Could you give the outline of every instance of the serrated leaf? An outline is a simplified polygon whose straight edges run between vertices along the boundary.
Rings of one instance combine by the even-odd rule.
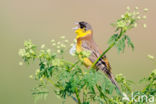
[[[49,91],[47,87],[44,83],[40,83],[37,87],[33,88],[32,93],[32,94],[34,98],[35,103],[40,99],[46,99],[47,95],[48,97]]]
[[[118,52],[124,52],[125,46],[125,37],[123,37],[123,38],[119,40],[116,44],[116,46],[118,50]]]
[[[117,40],[118,36],[118,34],[115,34],[111,36],[108,42],[108,44],[111,44]]]
[[[131,47],[132,49],[133,51],[134,49],[134,45],[131,40],[129,36],[127,35],[125,35],[125,36],[127,40],[127,45]]]

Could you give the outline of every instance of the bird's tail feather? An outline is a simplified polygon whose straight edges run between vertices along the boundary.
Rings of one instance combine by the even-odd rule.
[[[118,85],[112,73],[108,72],[110,73],[106,73],[108,77],[111,81],[116,87],[118,94],[120,94],[122,97],[122,93],[119,86]]]
[[[117,83],[114,77],[110,72],[109,74],[107,74],[108,77],[111,81],[116,87],[120,92],[120,88]]]
[[[96,65],[98,69],[101,69],[107,76],[116,87],[120,94],[121,94],[120,87],[118,85],[112,73],[111,73],[111,67],[109,65],[107,66],[106,63],[103,60],[98,61],[98,63]],[[109,67],[108,66],[109,66]]]

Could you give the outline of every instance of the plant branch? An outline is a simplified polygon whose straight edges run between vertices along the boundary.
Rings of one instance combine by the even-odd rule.
[[[117,41],[115,41],[110,45],[109,46],[97,59],[92,65],[91,68],[95,68],[94,67],[99,60],[113,47],[116,43],[123,35],[125,32],[125,30],[124,32],[122,28],[121,27],[120,33],[117,39],[115,40]]]

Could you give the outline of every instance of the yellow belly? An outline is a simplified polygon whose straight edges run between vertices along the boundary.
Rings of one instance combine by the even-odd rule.
[[[92,64],[92,63],[88,58],[84,58],[82,59],[86,67],[90,67]],[[76,47],[76,51],[79,53],[83,51],[82,47],[81,46],[81,42],[78,42]],[[82,58],[80,55],[79,58]]]

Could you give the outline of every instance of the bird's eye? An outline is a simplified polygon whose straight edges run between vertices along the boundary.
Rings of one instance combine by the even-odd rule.
[[[82,22],[79,23],[81,29],[82,27],[82,29],[87,27],[86,26],[83,22]]]

